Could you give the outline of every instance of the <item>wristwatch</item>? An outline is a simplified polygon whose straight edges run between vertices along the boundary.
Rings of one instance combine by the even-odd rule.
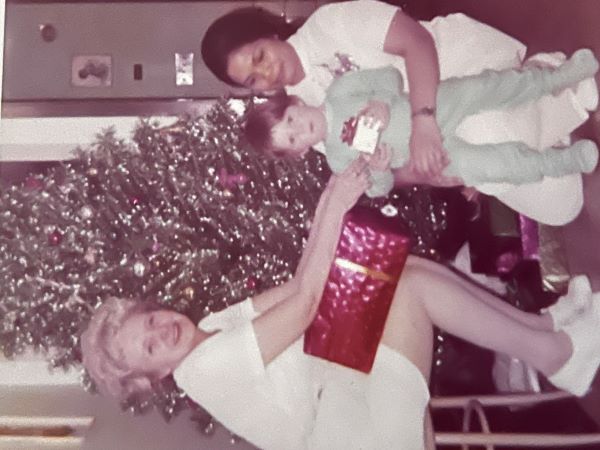
[[[426,106],[412,112],[411,117],[412,118],[414,118],[418,116],[435,116],[436,111],[436,107]]]

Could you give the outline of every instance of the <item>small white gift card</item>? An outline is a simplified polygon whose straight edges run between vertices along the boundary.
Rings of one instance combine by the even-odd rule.
[[[356,129],[352,143],[352,147],[359,151],[364,152],[372,155],[377,148],[382,127],[382,123],[379,121],[375,121],[369,124],[369,118],[362,116],[359,117]]]

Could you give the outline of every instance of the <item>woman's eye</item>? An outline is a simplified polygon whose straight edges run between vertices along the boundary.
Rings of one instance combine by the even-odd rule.
[[[154,350],[152,345],[149,345],[147,348],[147,352],[150,356],[151,355],[153,354],[153,350]]]

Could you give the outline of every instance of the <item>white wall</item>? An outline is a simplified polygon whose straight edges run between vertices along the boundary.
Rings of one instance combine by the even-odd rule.
[[[31,100],[42,99],[123,98],[150,98],[218,97],[231,90],[207,72],[200,59],[199,46],[202,33],[213,19],[237,7],[254,4],[291,17],[308,16],[323,0],[295,0],[245,1],[225,2],[122,2],[50,3],[20,2],[7,5],[6,39],[2,48],[5,60],[4,92],[0,94],[0,100]],[[0,121],[0,161],[44,161],[70,159],[74,147],[88,145],[103,128],[114,126],[119,137],[129,138],[137,119],[130,117],[67,117],[63,118],[6,118]],[[104,88],[74,88],[70,83],[70,63],[75,54],[113,54],[113,86]],[[195,84],[188,87],[174,86],[174,51],[195,53]],[[50,23],[57,27],[57,39],[50,43],[44,42],[39,35],[39,24]],[[144,63],[144,81],[133,81],[132,68],[134,63]],[[173,119],[165,116],[162,121],[168,122]]]
[[[226,94],[231,88],[213,76],[203,63],[200,53],[201,38],[207,28],[215,19],[236,8],[250,6],[255,2],[243,1],[161,2],[95,2],[41,3],[29,2],[8,4],[6,8],[6,42],[5,56],[10,63],[5,66],[4,85],[4,100],[99,98],[214,98]],[[80,55],[93,56],[109,55],[112,59],[112,82],[110,86],[82,87],[71,84],[73,58]],[[288,17],[307,16],[314,10],[317,1],[277,1],[261,2],[267,7],[277,12],[287,11]],[[194,53],[194,84],[189,86],[176,86],[175,53]],[[38,28],[44,24],[51,24],[56,30],[56,39],[51,42],[43,41]],[[135,80],[133,76],[134,63],[143,66],[143,79]]]
[[[76,147],[81,146],[85,147],[93,142],[96,134],[109,127],[114,127],[119,138],[129,139],[138,120],[138,117],[78,117],[76,118],[27,118],[3,119],[0,123],[0,161],[46,161],[65,160],[73,157],[72,152]],[[171,117],[156,118],[163,124],[171,123],[177,118]]]
[[[13,360],[4,359],[0,355],[0,389],[9,386],[41,386],[80,385],[80,372],[76,370],[63,371],[62,369],[50,371],[48,362],[39,356],[35,355],[22,355]]]

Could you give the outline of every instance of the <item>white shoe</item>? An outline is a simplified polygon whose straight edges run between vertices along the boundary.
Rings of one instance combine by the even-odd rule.
[[[555,386],[580,397],[585,395],[589,388],[600,365],[600,294],[592,303],[591,307],[587,308],[586,313],[573,320],[570,324],[564,326],[563,330],[571,340],[573,351],[571,356],[564,366],[547,379]]]
[[[567,294],[559,298],[556,303],[547,308],[543,309],[542,312],[547,312],[552,318],[554,331],[558,331],[564,328],[564,326],[569,324],[577,317],[587,312],[592,307],[592,294],[589,280],[586,275],[579,275],[570,279]]]

